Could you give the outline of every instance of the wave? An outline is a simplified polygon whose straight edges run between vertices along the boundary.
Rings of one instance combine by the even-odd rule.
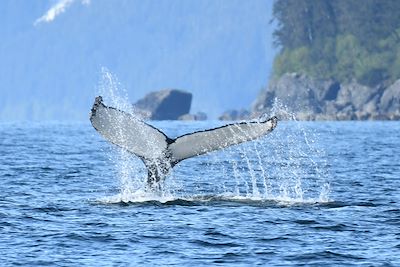
[[[243,196],[230,193],[214,194],[196,194],[184,196],[178,196],[171,194],[167,194],[142,190],[131,193],[120,193],[112,196],[108,196],[96,199],[92,203],[99,204],[109,204],[136,205],[140,204],[155,205],[180,205],[184,206],[205,205],[232,205],[236,206],[240,205],[261,206],[291,206],[314,205],[326,205],[330,202],[328,200],[312,199],[296,199],[284,197],[273,197],[275,198],[256,196]]]

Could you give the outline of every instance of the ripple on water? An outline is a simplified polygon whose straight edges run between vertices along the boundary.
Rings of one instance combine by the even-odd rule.
[[[170,177],[171,187],[162,194],[151,194],[147,192],[126,191],[120,179],[124,175],[134,181],[143,180],[144,170],[142,165],[126,175],[107,158],[114,151],[98,137],[89,124],[47,124],[31,127],[21,124],[18,130],[0,124],[1,137],[0,148],[4,156],[0,162],[0,266],[82,266],[95,264],[99,266],[153,266],[157,265],[198,266],[220,265],[269,266],[400,266],[400,224],[398,164],[400,160],[400,124],[362,123],[321,123],[304,123],[319,132],[328,152],[327,157],[332,174],[327,176],[332,187],[326,198],[319,198],[318,183],[313,183],[323,171],[317,171],[311,160],[307,163],[309,150],[290,151],[289,146],[296,146],[296,140],[275,148],[282,158],[273,160],[269,145],[260,155],[261,162],[256,153],[247,153],[248,166],[241,150],[255,151],[253,145],[183,162]],[[278,127],[279,134],[255,145],[269,144],[271,140],[277,141],[289,132],[293,138],[296,125],[283,121]],[[176,136],[182,130],[176,122],[156,122]],[[185,124],[185,132],[210,126],[212,122],[199,125],[194,122]],[[256,183],[252,184],[249,166],[253,166]],[[380,143],[380,149],[375,151],[372,141]],[[251,190],[253,185],[258,187],[258,195]],[[230,158],[236,160],[236,165],[232,166]],[[299,161],[286,162],[291,157]],[[307,194],[307,189],[317,194]]]
[[[345,260],[349,259],[360,260],[362,260],[366,258],[355,255],[346,253],[340,253],[327,250],[323,250],[325,251],[312,252],[310,253],[306,253],[285,257],[289,259],[302,260],[319,260],[334,259]]]

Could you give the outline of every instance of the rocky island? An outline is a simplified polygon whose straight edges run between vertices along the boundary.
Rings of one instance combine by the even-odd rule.
[[[206,120],[207,118],[206,114],[201,112],[194,114],[190,114],[190,111],[192,99],[192,94],[186,91],[174,89],[164,89],[166,90],[155,91],[148,94],[143,98],[138,101],[133,105],[136,112],[146,119],[155,120]]]

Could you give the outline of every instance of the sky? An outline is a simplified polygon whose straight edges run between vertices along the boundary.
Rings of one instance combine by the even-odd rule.
[[[183,0],[39,0],[1,0],[0,5],[0,82],[0,121],[42,120],[86,120],[95,96],[99,94],[103,68],[107,69],[118,79],[120,88],[126,90],[131,103],[135,102],[149,92],[169,88],[185,90],[193,93],[192,114],[202,110],[214,119],[227,109],[249,108],[260,90],[268,84],[274,55],[276,51],[272,43],[273,26],[271,22],[272,1],[212,0],[187,1]]]

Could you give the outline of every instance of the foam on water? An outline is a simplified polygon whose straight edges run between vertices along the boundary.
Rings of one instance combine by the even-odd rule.
[[[216,195],[201,195],[203,194],[181,197],[183,196],[171,195],[163,195],[148,191],[138,190],[129,194],[125,193],[120,193],[116,195],[99,198],[94,203],[107,204],[128,204],[151,203],[156,202],[162,204],[172,204],[181,202],[196,204],[230,203],[235,204],[266,204],[267,206],[274,205],[284,206],[301,205],[312,205],[316,204],[333,203],[330,201],[320,201],[312,199],[297,199],[280,197],[272,198],[239,195],[235,193],[230,193],[228,192]]]
[[[325,153],[318,142],[318,134],[307,127],[306,123],[298,121],[290,109],[276,99],[270,114],[264,114],[260,120],[276,115],[280,121],[277,128],[270,134],[260,139],[223,150],[222,152],[211,153],[206,157],[210,162],[219,164],[207,164],[207,171],[203,175],[215,174],[221,177],[221,184],[215,186],[219,189],[211,192],[213,196],[228,201],[246,200],[257,201],[271,200],[286,203],[304,203],[329,202],[330,187],[328,179],[329,171]],[[184,177],[180,177],[179,172],[172,172],[165,181],[163,188],[160,192],[148,191],[146,185],[147,173],[142,162],[127,152],[115,147],[110,154],[110,159],[114,164],[117,171],[121,191],[117,195],[98,199],[103,203],[117,203],[157,201],[163,203],[181,199],[188,201],[203,199],[203,195],[195,191],[187,191],[183,184]],[[126,91],[122,89],[120,83],[107,69],[103,69],[102,79],[99,90],[106,104],[128,112],[136,118],[141,119],[137,114],[128,99]],[[203,181],[205,177],[194,177],[194,181]],[[149,149],[153,146],[149,143]]]

